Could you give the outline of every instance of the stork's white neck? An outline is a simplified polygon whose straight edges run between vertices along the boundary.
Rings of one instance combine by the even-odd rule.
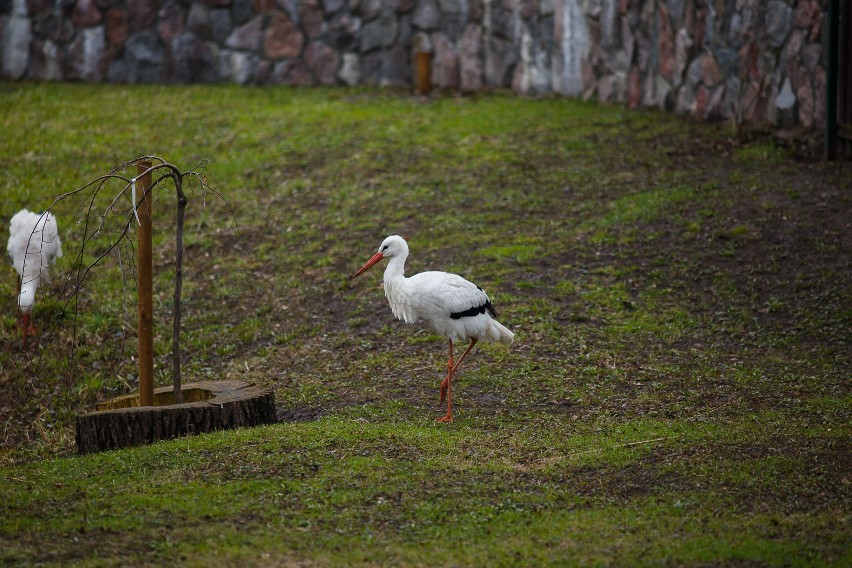
[[[393,297],[398,297],[403,291],[405,284],[404,268],[406,257],[402,255],[391,258],[386,267],[383,278],[384,283],[385,293],[393,307],[394,302]]]
[[[384,278],[386,282],[389,278],[404,278],[404,267],[407,256],[405,255],[399,255],[391,258],[390,259],[385,269]]]
[[[25,279],[22,283],[20,293],[18,297],[18,306],[23,313],[29,313],[33,308],[35,296],[39,283],[39,277]]]
[[[413,323],[418,321],[418,317],[412,308],[407,284],[407,279],[404,275],[404,266],[407,255],[400,255],[391,258],[385,270],[383,279],[384,285],[384,291],[394,315],[408,323]]]

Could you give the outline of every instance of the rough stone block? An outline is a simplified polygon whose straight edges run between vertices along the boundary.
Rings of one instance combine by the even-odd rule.
[[[346,4],[346,0],[322,0],[322,4],[325,14],[334,14],[340,11]]]
[[[218,67],[218,51],[213,45],[206,42],[192,32],[186,31],[175,38],[170,44],[163,77],[166,82],[181,83],[212,83],[219,80]]]
[[[806,129],[811,129],[815,123],[814,108],[815,110],[814,91],[810,80],[805,80],[796,90],[796,95],[798,103],[798,118],[801,125]]]
[[[160,81],[163,61],[163,49],[158,36],[156,32],[148,31],[132,35],[128,40],[125,47],[126,80],[130,83],[156,83]]]
[[[218,58],[218,72],[221,80],[230,81],[241,85],[245,85],[257,82],[259,62],[259,57],[255,54],[251,54],[240,51],[220,50]]]
[[[357,53],[344,53],[342,57],[342,64],[338,73],[338,78],[344,83],[350,86],[358,85],[361,81],[361,63],[360,58]]]
[[[316,81],[303,62],[297,59],[291,59],[276,62],[269,76],[268,81],[271,84],[281,84],[297,86],[311,86],[316,84]]]
[[[432,35],[432,42],[434,53],[431,74],[433,84],[442,89],[453,89],[458,87],[459,83],[459,68],[458,57],[451,43],[445,35],[440,33],[437,33]]]
[[[770,45],[775,48],[780,48],[784,43],[792,27],[792,20],[793,10],[787,3],[781,0],[772,0],[768,3],[764,22],[765,30]]]
[[[659,34],[658,38],[659,68],[660,74],[669,81],[672,81],[675,75],[675,36],[665,7],[660,6],[659,11]]]
[[[512,39],[514,36],[514,27],[515,29],[514,15],[511,9],[500,2],[492,1],[490,9],[492,33],[504,39]]]
[[[2,53],[2,72],[4,77],[12,79],[20,79],[25,75],[29,61],[30,44],[32,35],[30,18],[12,16],[0,20],[3,32],[0,41],[0,53]]]
[[[393,12],[383,12],[383,15],[369,22],[361,29],[360,40],[360,52],[367,52],[379,48],[388,48],[394,44],[396,40],[398,31],[398,21],[393,16]]]
[[[60,51],[54,43],[49,40],[41,42],[37,41],[33,43],[33,47],[31,54],[28,76],[39,80],[56,81],[64,79],[62,70],[63,60]]]
[[[233,23],[231,10],[224,8],[218,8],[210,11],[210,36],[213,41],[219,44],[223,44],[233,31]]]
[[[128,16],[126,11],[118,8],[111,8],[106,12],[105,19],[105,24],[107,43],[109,47],[116,49],[122,47],[126,42],[130,32]]]
[[[234,26],[239,26],[243,25],[252,19],[255,15],[253,8],[253,0],[234,0],[231,6],[232,20]]]
[[[245,24],[234,29],[231,34],[225,42],[226,46],[232,49],[242,50],[256,52],[260,49],[263,37],[263,29],[262,31],[263,20],[263,16],[257,16]]]
[[[72,20],[75,26],[79,28],[84,28],[98,25],[102,19],[101,13],[96,6],[93,0],[77,0],[72,12]]]
[[[275,0],[253,0],[252,5],[255,13],[261,15],[270,15],[274,13],[278,8]]]
[[[805,46],[802,51],[802,60],[806,68],[811,72],[815,72],[822,60],[823,46],[820,44],[813,43]]]
[[[383,0],[361,0],[357,3],[358,11],[365,21],[371,20],[379,15],[383,11],[384,5]]]
[[[468,5],[468,16],[471,22],[481,23],[484,16],[484,4],[483,0],[469,0]]]
[[[332,19],[329,25],[328,36],[329,43],[340,51],[347,51],[355,49],[358,43],[358,35],[361,25],[361,19],[347,14],[339,14]]]
[[[719,85],[723,78],[717,62],[712,55],[707,54],[703,57],[702,64],[702,82],[708,87],[713,87]]]
[[[103,25],[92,28],[85,28],[76,37],[69,47],[67,58],[67,77],[72,80],[80,80],[88,82],[98,82],[102,80],[106,70],[102,68],[101,63],[106,45],[105,33]]]
[[[775,106],[780,110],[785,110],[792,109],[796,103],[796,97],[793,91],[791,83],[789,78],[785,78],[781,89],[775,100]]]
[[[403,86],[410,83],[410,69],[408,54],[400,47],[396,46],[388,50],[371,52],[362,58],[362,76],[365,83],[382,86]]]
[[[158,9],[155,0],[135,0],[128,3],[127,8],[131,31],[135,33],[141,31],[149,29],[156,25]]]
[[[184,21],[185,13],[179,2],[173,0],[165,3],[159,11],[158,16],[157,30],[162,41],[167,44],[184,31]],[[127,28],[127,20],[126,13],[118,9],[112,9],[107,13],[108,23],[108,37],[109,35],[109,19],[111,14],[122,14],[125,28]],[[113,44],[111,37],[110,39],[110,45],[121,45],[119,44]],[[125,30],[125,40],[126,38],[127,30]],[[193,26],[198,24],[193,21]],[[194,20],[191,16],[190,20]]]
[[[304,32],[309,40],[315,39],[323,33],[324,21],[324,16],[319,0],[299,0],[298,9],[299,21]]]
[[[301,54],[305,39],[302,33],[285,13],[281,12],[277,12],[271,17],[264,35],[264,54],[271,59],[295,58]]]
[[[627,88],[627,103],[629,108],[636,108],[640,105],[641,99],[641,74],[638,68],[634,66],[630,71],[628,75]]]
[[[510,87],[512,74],[515,64],[519,62],[518,54],[511,43],[498,37],[492,37],[486,43],[486,47],[491,57],[486,57],[485,74],[486,84],[492,87]]]
[[[340,63],[340,57],[336,51],[328,45],[320,41],[316,41],[309,44],[305,51],[305,61],[308,68],[316,78],[319,83],[323,85],[332,85],[336,83],[337,74]]]
[[[460,85],[462,90],[466,92],[471,92],[481,90],[483,86],[483,74],[482,55],[483,51],[482,38],[482,27],[476,24],[470,24],[466,28],[461,40],[460,59]]]

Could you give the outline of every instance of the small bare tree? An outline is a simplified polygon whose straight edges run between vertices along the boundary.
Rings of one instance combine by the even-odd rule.
[[[208,185],[205,174],[207,162],[203,161],[186,171],[182,171],[176,166],[157,156],[142,156],[116,167],[108,173],[97,178],[79,188],[61,195],[55,199],[47,211],[55,214],[55,209],[69,201],[76,203],[70,223],[78,223],[82,232],[79,248],[62,290],[62,315],[74,301],[74,346],[76,341],[79,295],[91,270],[109,256],[116,257],[122,276],[123,297],[125,276],[129,271],[135,280],[139,280],[138,271],[133,270],[134,264],[127,259],[137,255],[130,235],[131,227],[141,227],[139,211],[141,206],[154,195],[155,189],[173,184],[177,201],[175,277],[172,336],[172,376],[176,403],[182,403],[181,382],[181,294],[183,282],[184,222],[188,200],[184,188],[200,190],[205,204],[208,193],[222,199],[230,209],[230,203]],[[137,168],[137,176],[130,177],[126,173],[131,168]]]

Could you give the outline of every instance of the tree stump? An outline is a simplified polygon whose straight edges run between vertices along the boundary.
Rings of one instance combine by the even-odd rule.
[[[154,390],[154,406],[139,407],[139,393],[121,397],[99,404],[91,410],[76,417],[76,444],[81,454],[139,445],[176,437],[219,430],[275,423],[276,419],[274,395],[271,388],[262,388],[239,381],[205,381],[186,384],[181,390],[185,403],[175,405],[173,387],[161,387]]]

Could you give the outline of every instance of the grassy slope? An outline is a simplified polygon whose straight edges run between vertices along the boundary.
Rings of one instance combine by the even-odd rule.
[[[502,96],[439,99],[426,104],[393,93],[370,91],[2,84],[2,130],[22,133],[0,139],[2,219],[24,205],[36,209],[138,154],[156,153],[185,168],[209,158],[208,179],[233,207],[194,192],[188,215],[186,306],[186,373],[190,379],[241,378],[274,386],[284,424],[216,434],[93,456],[73,457],[73,414],[90,402],[134,388],[133,362],[117,354],[125,333],[132,350],[133,325],[122,313],[121,277],[109,263],[90,280],[79,304],[75,359],[68,361],[73,334],[68,317],[61,321],[40,359],[21,351],[14,336],[14,278],[1,279],[0,387],[5,466],[0,469],[0,560],[119,565],[181,558],[197,564],[341,564],[722,563],[811,564],[850,561],[849,535],[850,195],[848,166],[805,163],[766,143],[733,148],[721,132],[663,115],[561,100],[532,101]],[[459,271],[490,291],[502,320],[519,334],[514,347],[478,346],[457,386],[457,422],[449,428],[433,424],[445,343],[423,330],[394,321],[378,287],[378,270],[351,284],[348,277],[392,231],[408,236],[412,250],[408,273],[437,268]],[[157,303],[161,329],[168,330],[171,237],[159,234]],[[165,330],[157,340],[157,381],[167,385],[169,338]],[[57,272],[68,269],[79,224],[65,224],[66,255]],[[45,320],[58,311],[44,299],[38,313]],[[72,220],[74,207],[65,206],[59,220]],[[40,298],[61,290],[56,281]]]

